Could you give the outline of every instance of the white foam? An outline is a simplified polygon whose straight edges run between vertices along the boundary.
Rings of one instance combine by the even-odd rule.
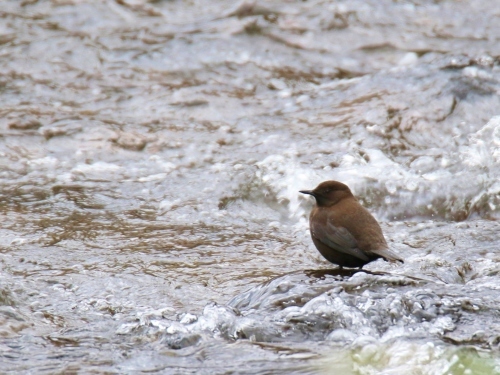
[[[498,168],[498,163],[500,160],[500,116],[495,116],[484,126],[478,131],[471,134],[468,138],[468,144],[461,149],[459,156],[465,165],[474,168],[482,167],[493,168]]]
[[[291,217],[299,217],[305,215],[304,208],[301,206],[302,198],[298,190],[308,189],[312,189],[322,180],[318,173],[306,167],[302,167],[290,152],[288,156],[282,155],[270,155],[257,164],[258,169],[255,176],[275,191],[278,200],[285,200],[289,202],[288,208]]]

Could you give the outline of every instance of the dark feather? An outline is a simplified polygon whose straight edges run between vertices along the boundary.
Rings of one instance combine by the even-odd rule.
[[[362,251],[358,247],[357,242],[350,232],[346,229],[342,227],[337,227],[328,222],[327,225],[319,225],[313,222],[311,226],[311,233],[315,238],[327,246],[339,252],[353,256],[367,262],[371,259]]]

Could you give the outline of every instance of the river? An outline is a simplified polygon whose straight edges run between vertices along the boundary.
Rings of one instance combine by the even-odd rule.
[[[337,1],[177,1],[3,0],[0,14],[0,372],[8,374],[430,374],[500,374],[500,230],[500,3],[496,1],[367,0]],[[311,242],[307,220],[313,200],[297,192],[331,179],[345,182],[381,224],[391,249],[405,259],[403,266],[378,260],[359,270],[338,269],[322,258]]]

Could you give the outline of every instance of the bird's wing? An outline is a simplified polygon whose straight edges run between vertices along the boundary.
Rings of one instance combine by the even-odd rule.
[[[345,227],[337,227],[328,222],[326,225],[320,225],[313,222],[311,226],[312,235],[318,240],[327,246],[339,252],[356,257],[364,261],[369,261],[369,257],[364,252],[358,248],[357,242],[351,233]]]

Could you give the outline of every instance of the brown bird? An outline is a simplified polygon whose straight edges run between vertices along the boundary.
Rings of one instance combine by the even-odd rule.
[[[316,199],[316,205],[311,212],[309,221],[312,240],[322,256],[329,261],[342,267],[361,267],[370,262],[380,258],[390,261],[404,262],[401,258],[389,250],[380,226],[374,217],[355,198],[347,185],[337,181],[324,181],[313,190],[303,190],[299,193],[311,195]]]

